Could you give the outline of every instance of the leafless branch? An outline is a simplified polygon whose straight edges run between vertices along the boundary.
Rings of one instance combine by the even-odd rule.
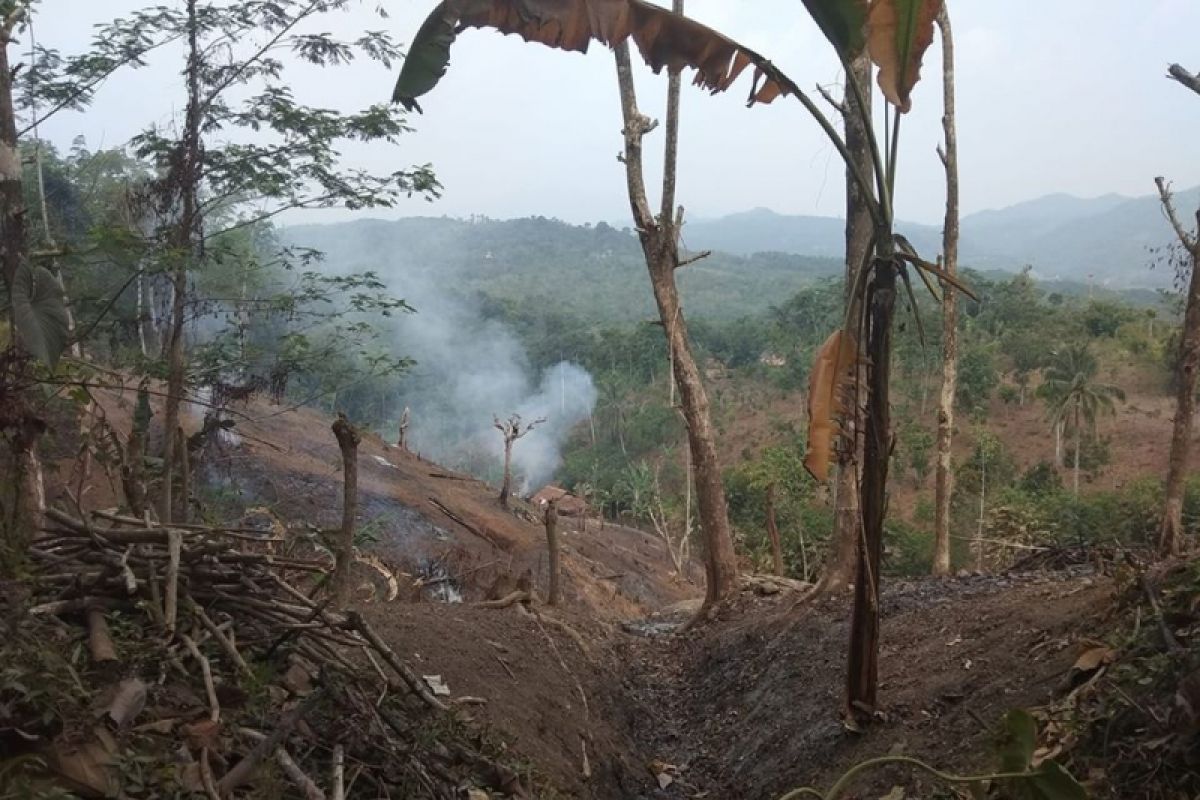
[[[702,260],[711,256],[713,252],[710,250],[705,250],[681,261],[676,265],[676,269],[684,267]]]
[[[1158,190],[1161,206],[1164,214],[1167,218],[1181,243],[1190,252],[1196,252],[1199,247],[1197,235],[1189,233],[1184,227],[1176,211],[1171,190],[1164,178],[1160,176],[1155,178],[1155,184]]]
[[[818,83],[816,89],[820,96],[836,110],[840,115],[845,116],[846,112],[846,106],[831,95],[828,90]]]
[[[1179,64],[1171,64],[1168,68],[1168,72],[1167,77],[1178,82],[1182,85],[1190,89],[1200,95],[1200,73],[1194,74],[1189,72]]]

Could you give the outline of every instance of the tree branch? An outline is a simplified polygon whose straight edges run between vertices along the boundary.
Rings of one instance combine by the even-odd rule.
[[[676,269],[684,267],[702,260],[712,255],[712,250],[705,250],[683,260],[676,264]]]
[[[834,108],[838,113],[844,117],[847,113],[847,108],[845,104],[836,99],[821,85],[817,84],[815,88],[822,98]]]
[[[624,125],[622,132],[624,137],[625,149],[622,160],[625,166],[631,208],[636,226],[641,231],[649,231],[655,227],[654,217],[646,193],[642,155],[642,138],[653,126],[648,118],[638,111],[628,44],[623,42],[614,48]]]
[[[1178,64],[1171,64],[1168,68],[1168,78],[1176,81],[1200,95],[1200,73],[1192,74]]]
[[[1195,254],[1200,247],[1200,242],[1196,235],[1189,234],[1183,226],[1174,206],[1172,194],[1168,185],[1163,177],[1155,177],[1155,184],[1158,190],[1161,205],[1164,214],[1170,223],[1182,245],[1191,253]],[[1198,212],[1198,224],[1200,224],[1200,212]]]

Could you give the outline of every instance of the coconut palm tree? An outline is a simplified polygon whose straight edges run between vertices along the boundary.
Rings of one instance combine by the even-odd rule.
[[[1052,424],[1057,431],[1061,426],[1071,429],[1074,438],[1073,475],[1073,492],[1077,497],[1079,488],[1080,458],[1084,429],[1094,436],[1097,419],[1101,412],[1115,413],[1115,400],[1125,401],[1125,394],[1120,387],[1096,381],[1099,366],[1096,358],[1087,345],[1081,343],[1069,345],[1053,353],[1050,363],[1043,370],[1044,382],[1037,392],[1048,404]]]

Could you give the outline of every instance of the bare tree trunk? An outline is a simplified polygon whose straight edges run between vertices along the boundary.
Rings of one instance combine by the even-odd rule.
[[[1162,554],[1168,556],[1178,555],[1182,549],[1183,526],[1182,517],[1185,486],[1195,412],[1197,379],[1200,368],[1200,209],[1196,213],[1196,233],[1185,230],[1176,213],[1168,187],[1162,178],[1156,179],[1162,205],[1169,218],[1182,245],[1190,256],[1191,266],[1184,320],[1175,370],[1176,404],[1165,489],[1164,507],[1159,534],[1159,546]]]
[[[407,432],[410,424],[410,408],[406,405],[399,421],[398,430],[398,436],[397,445],[400,450],[408,450]]]
[[[148,358],[148,352],[146,335],[145,331],[146,323],[145,298],[144,276],[140,270],[136,276],[136,316],[140,351],[143,358]]]
[[[1079,492],[1080,464],[1082,441],[1082,429],[1079,410],[1076,407],[1075,418],[1075,429],[1074,434],[1075,444],[1073,460],[1073,477],[1072,481],[1073,495],[1078,498]]]
[[[357,449],[361,439],[360,434],[344,415],[340,413],[331,427],[337,440],[343,463],[343,510],[342,521],[335,549],[335,569],[331,585],[331,594],[334,606],[340,609],[348,605],[352,588],[351,575],[353,561],[355,520],[357,508],[357,482],[358,478]]]
[[[983,539],[985,518],[987,479],[987,453],[986,448],[981,448],[979,511],[977,522],[977,529],[975,547],[975,565],[977,573],[983,571],[983,552],[984,546]]]
[[[511,490],[511,459],[513,443],[513,439],[506,438],[504,448],[503,474],[501,490],[499,496],[499,502],[502,507],[507,509],[509,506],[509,501]]]
[[[175,263],[172,277],[173,297],[167,354],[168,360],[167,396],[165,402],[163,437],[163,476],[160,500],[160,519],[167,522],[173,518],[172,475],[176,457],[174,432],[178,426],[185,374],[184,329],[188,272],[198,249],[200,158],[201,92],[200,87],[201,55],[199,44],[196,0],[187,0],[188,26],[187,84],[188,98],[183,135],[176,156],[177,160],[166,179],[166,186],[169,197],[178,191],[180,203],[179,215],[172,238]]]
[[[7,574],[22,562],[29,543],[40,529],[45,505],[42,469],[36,452],[37,444],[47,426],[29,407],[21,374],[8,374],[5,378],[18,384],[5,402],[3,432],[8,444],[7,462],[0,465],[11,477],[4,480],[0,496],[4,503],[0,534],[0,572]],[[15,349],[19,352],[21,344],[11,313],[11,293],[20,266],[28,256],[28,244],[21,158],[18,145],[12,87],[13,72],[8,59],[8,46],[13,43],[13,30],[25,13],[24,4],[18,4],[0,24],[0,271],[6,291],[5,308]],[[14,371],[24,371],[19,361],[14,365]]]
[[[1054,457],[1055,467],[1058,468],[1063,465],[1062,450],[1063,422],[1060,420],[1054,424],[1055,444],[1055,453]]]
[[[560,554],[558,534],[558,499],[554,498],[548,502],[544,517],[544,523],[546,532],[548,549],[549,571],[548,606],[558,606],[560,599]]]
[[[186,444],[186,438],[182,426],[176,428],[179,470],[180,476],[179,511],[177,519],[185,523],[190,522],[191,471],[189,455]]]
[[[824,591],[837,592],[849,585],[856,569],[862,522],[858,502],[859,488],[856,469],[857,437],[852,421],[848,421],[843,447],[839,450],[834,528],[830,551],[821,583]],[[859,272],[866,263],[871,245],[873,226],[867,199],[847,166],[846,175],[846,247],[845,286],[846,298],[848,303]],[[842,112],[847,148],[862,174],[870,175],[873,168],[867,127],[870,123],[869,113],[865,120],[860,113],[848,81],[842,104]],[[868,108],[871,101],[871,61],[864,53],[850,65],[854,76],[863,91]]]
[[[141,519],[146,511],[145,453],[147,432],[151,415],[148,390],[145,381],[139,387],[130,433],[127,443],[122,470],[122,478],[123,492],[132,516]]]
[[[942,286],[943,324],[942,367],[936,447],[935,502],[935,539],[932,571],[933,575],[948,575],[951,569],[950,506],[954,483],[952,467],[952,447],[954,431],[954,403],[957,385],[958,339],[958,320],[957,297],[954,288],[943,282]],[[956,275],[959,232],[959,194],[955,99],[954,48],[951,24],[947,9],[943,5],[936,20],[942,36],[944,113],[942,120],[946,147],[938,151],[945,169],[947,188],[943,240],[943,267],[949,275]]]
[[[784,570],[781,539],[776,521],[775,504],[775,482],[767,486],[766,499],[766,524],[772,552],[773,573],[778,576],[784,576]]]
[[[675,177],[680,85],[679,73],[672,73],[668,96],[668,137],[664,170],[662,213],[656,220],[646,195],[642,156],[642,138],[655,125],[638,111],[627,42],[615,49],[624,125],[625,165],[630,204],[651,279],[651,283],[666,337],[673,371],[686,424],[692,460],[706,568],[706,594],[700,618],[737,590],[737,565],[728,518],[725,493],[717,457],[707,395],[686,335],[686,322],[679,299],[675,271],[679,266],[678,241],[682,212],[675,212]],[[682,11],[682,0],[674,0],[675,11]]]

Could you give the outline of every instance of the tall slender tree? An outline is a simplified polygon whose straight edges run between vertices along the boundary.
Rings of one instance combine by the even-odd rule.
[[[1196,229],[1189,231],[1182,221],[1175,207],[1170,189],[1165,180],[1160,177],[1155,180],[1163,210],[1176,234],[1182,254],[1180,272],[1188,275],[1184,322],[1175,363],[1176,406],[1165,487],[1164,505],[1159,533],[1159,546],[1163,555],[1177,555],[1182,549],[1183,524],[1182,515],[1185,478],[1188,464],[1195,413],[1197,378],[1200,373],[1200,208],[1195,213]],[[1178,64],[1172,64],[1167,76],[1200,95],[1200,74],[1193,74]]]
[[[932,571],[934,575],[948,575],[951,569],[950,546],[950,504],[953,493],[952,448],[954,432],[954,404],[957,388],[958,342],[958,319],[957,294],[949,284],[942,282],[942,338],[941,383],[938,402],[935,489],[935,539]],[[936,20],[941,36],[943,63],[943,115],[944,147],[938,147],[938,155],[945,169],[947,190],[943,238],[943,269],[952,276],[957,274],[959,218],[958,146],[956,129],[954,47],[950,15],[943,4]]]
[[[718,463],[708,398],[687,335],[686,321],[676,282],[676,270],[682,266],[678,245],[683,216],[682,208],[676,208],[676,179],[681,81],[680,70],[672,70],[669,77],[665,152],[660,213],[656,217],[648,200],[643,165],[643,137],[657,125],[638,110],[628,45],[624,41],[614,49],[624,126],[624,162],[629,200],[668,347],[672,369],[687,430],[693,468],[706,574],[705,611],[727,598],[737,589],[737,567],[723,483]],[[674,13],[682,13],[683,0],[675,0]]]

